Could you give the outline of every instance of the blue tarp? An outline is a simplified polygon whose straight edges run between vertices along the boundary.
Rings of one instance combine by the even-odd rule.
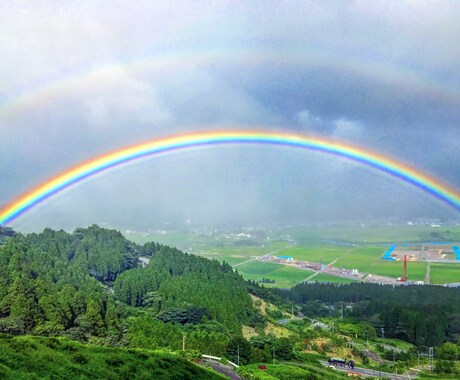
[[[452,246],[455,256],[456,254],[456,259],[459,260],[460,260],[460,248],[457,246]]]
[[[391,258],[391,253],[393,252],[396,247],[396,245],[394,244],[391,246],[390,246],[388,250],[387,250],[383,256],[383,258],[384,260],[395,261],[396,259],[392,257]]]

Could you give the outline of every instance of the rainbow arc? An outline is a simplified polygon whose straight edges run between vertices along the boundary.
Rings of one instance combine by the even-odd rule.
[[[163,138],[149,141],[105,154],[75,166],[48,180],[13,200],[0,211],[0,224],[8,224],[34,207],[61,191],[97,174],[101,173],[135,160],[168,152],[189,149],[202,146],[237,144],[273,145],[315,151],[354,161],[392,176],[401,181],[411,184],[459,211],[460,211],[460,194],[458,190],[423,172],[391,158],[366,149],[317,137],[263,130],[238,130],[236,131],[210,131]]]

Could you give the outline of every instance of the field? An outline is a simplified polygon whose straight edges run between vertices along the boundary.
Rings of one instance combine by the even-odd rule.
[[[434,284],[451,283],[460,282],[460,264],[445,264],[432,263],[430,266],[430,275],[431,283]]]
[[[329,263],[342,257],[347,254],[353,250],[353,248],[345,247],[330,246],[324,245],[326,246],[320,246],[313,248],[307,246],[297,247],[291,247],[286,249],[279,252],[278,255],[286,256],[290,256],[297,260],[317,262]]]
[[[287,234],[300,243],[307,243],[317,240],[329,240],[337,242],[342,242],[346,244],[361,244],[365,243],[382,244],[397,244],[411,242],[452,241],[460,241],[460,225],[456,225],[437,227],[432,227],[429,225],[387,225],[381,226],[363,225],[361,226],[351,225],[349,226],[338,226],[312,227],[307,229],[304,227],[292,227],[282,230]]]
[[[302,270],[288,266],[271,263],[251,262],[237,267],[239,273],[243,275],[244,278],[256,281],[260,281],[263,278],[268,278],[276,282],[272,284],[263,284],[266,286],[273,286],[283,288],[289,288],[299,283],[304,280],[314,272]]]
[[[400,277],[402,274],[402,270],[403,264],[400,262],[383,261],[371,269],[371,273],[378,275],[392,277]],[[420,262],[410,262],[407,264],[407,268],[409,279],[413,281],[424,281],[426,273],[426,263]]]
[[[386,261],[381,258],[392,244],[419,243],[434,241],[445,241],[460,242],[460,225],[438,227],[404,225],[398,226],[344,226],[312,227],[285,227],[250,229],[207,229],[183,231],[167,231],[160,230],[145,232],[126,231],[127,237],[139,243],[150,241],[157,241],[164,244],[175,246],[185,251],[207,258],[229,263],[246,279],[261,282],[263,278],[275,281],[263,285],[286,288],[291,287],[312,276],[315,272],[302,269],[298,267],[257,261],[256,258],[264,255],[292,257],[293,261],[299,260],[330,265],[337,268],[356,269],[359,273],[397,278],[402,275],[403,265],[402,261]],[[430,263],[430,283],[437,284],[460,282],[460,264],[446,264]],[[409,281],[425,281],[427,264],[423,262],[407,262]],[[320,273],[311,278],[311,281],[348,283],[353,280]]]

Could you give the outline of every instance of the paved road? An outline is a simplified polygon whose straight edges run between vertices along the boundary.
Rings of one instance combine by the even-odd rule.
[[[429,285],[430,283],[430,262],[427,263],[427,264],[425,280],[425,284]]]
[[[278,320],[277,323],[280,325],[284,325],[289,322],[297,320],[303,320],[303,317],[298,317],[296,316],[291,318]]]
[[[352,372],[357,373],[362,375],[360,376],[377,377],[384,377],[393,380],[406,380],[415,379],[414,376],[403,375],[399,375],[380,371],[380,375],[378,371],[368,369],[356,367],[352,370],[347,367],[341,367],[337,366],[334,370],[345,372]],[[322,365],[329,366],[327,361],[321,361]]]
[[[254,258],[252,258],[248,260],[238,263],[232,266],[233,268],[237,268],[237,267],[253,261],[257,259],[256,258],[255,256]]]
[[[224,375],[233,380],[242,380],[242,379],[236,372],[232,367],[210,360],[203,360],[203,362],[205,362],[209,364],[214,370]]]

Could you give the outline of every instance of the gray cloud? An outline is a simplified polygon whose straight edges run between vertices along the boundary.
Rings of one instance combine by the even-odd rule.
[[[0,55],[7,58],[0,62],[0,156],[0,204],[5,203],[38,183],[79,162],[105,152],[160,136],[209,129],[264,127],[312,134],[359,145],[398,158],[460,187],[458,139],[460,135],[460,48],[454,37],[460,35],[458,1],[430,2],[395,1],[311,2],[272,2],[262,5],[237,2],[171,4],[92,2],[67,3],[51,1],[29,4],[8,1],[0,4]],[[407,218],[417,216],[456,217],[456,213],[417,190],[354,164],[318,154],[267,148],[228,148],[196,150],[174,156],[160,157],[117,170],[70,189],[17,220],[15,227],[34,230],[50,224],[72,226],[94,222],[145,227],[166,222],[229,223],[244,224],[310,220],[359,219],[395,216]]]

